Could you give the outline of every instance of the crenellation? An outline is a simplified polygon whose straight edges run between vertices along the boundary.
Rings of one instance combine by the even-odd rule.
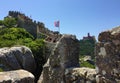
[[[62,34],[64,35],[61,34],[57,31],[52,31],[45,27],[44,23],[33,20],[29,17],[22,13],[17,11],[9,11],[9,15],[5,18],[17,18],[17,27],[20,27],[25,29],[30,33],[36,38],[39,38],[44,39],[47,50],[46,52],[45,50],[44,56],[47,62],[43,67],[43,70],[39,80],[38,79],[38,83],[86,83],[120,83],[120,26],[115,28],[111,30],[105,31],[100,33],[98,38],[98,42],[96,43],[95,52],[95,69],[93,69],[85,67],[80,67],[81,63],[79,63],[79,53],[80,47],[79,42],[74,35]],[[11,70],[23,68],[31,72],[34,72],[36,67],[35,60],[34,62],[34,57],[32,57],[31,51],[26,47],[16,47],[12,47],[12,49],[10,48],[4,48],[0,49],[1,57],[0,63],[0,67],[6,71]],[[95,37],[90,35],[90,33],[87,34],[89,35],[85,37],[84,36],[82,40],[93,40],[96,38]],[[5,28],[4,24],[1,24],[0,29]],[[9,80],[7,76],[9,75],[5,75],[4,79]],[[2,74],[1,76],[0,74],[2,80],[3,77]],[[30,54],[27,52],[29,50]],[[84,61],[86,61],[85,58]],[[20,58],[19,56],[20,53]],[[2,83],[5,81],[1,80],[4,81]]]
[[[52,38],[51,42],[55,42],[54,43],[59,40],[59,39],[61,36],[60,32],[59,34],[58,32],[57,35],[52,31],[45,27],[44,23],[40,22],[35,21],[37,20],[32,20],[31,18],[20,12],[16,11],[9,11],[8,16],[10,16],[14,18],[17,18],[18,27],[20,27],[24,28],[36,38],[39,38],[38,34],[39,36],[41,33],[45,35],[47,39],[48,38]]]

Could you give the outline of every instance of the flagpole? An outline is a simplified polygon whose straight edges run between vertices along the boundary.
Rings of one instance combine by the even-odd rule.
[[[58,28],[60,34],[60,25]]]
[[[60,21],[58,19],[59,25],[58,29],[59,27],[59,34],[60,32]]]
[[[60,33],[60,21],[59,20],[54,22],[54,26],[58,28],[58,32]]]

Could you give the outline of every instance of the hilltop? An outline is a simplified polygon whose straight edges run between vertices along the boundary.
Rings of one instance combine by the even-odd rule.
[[[8,16],[5,17],[4,20],[0,20],[0,74],[0,82],[3,83],[15,83],[13,82],[20,83],[62,83],[88,83],[86,82],[95,83],[119,83],[120,81],[119,75],[120,73],[120,51],[119,53],[120,45],[120,27],[117,27],[111,30],[105,31],[100,33],[98,39],[99,42],[96,42],[94,36],[90,36],[90,34],[89,33],[87,37],[83,37],[83,39],[79,41],[76,37],[75,35],[67,34],[59,34],[61,33],[51,31],[45,27],[43,23],[34,21],[24,14],[14,11],[9,11]],[[85,60],[81,59],[81,56],[87,56],[92,56],[92,59],[96,61],[94,63],[87,57]]]
[[[9,11],[8,16],[4,17],[4,20],[2,20],[6,22],[6,25],[4,22],[3,23],[1,19],[0,24],[1,29],[5,28],[6,27],[14,27],[18,28],[16,27],[23,28],[27,31],[32,35],[34,35],[32,36],[36,39],[37,38],[43,38],[47,41],[51,42],[55,42],[58,41],[61,35],[59,32],[56,32],[52,31],[45,27],[44,23],[40,22],[37,22],[24,14],[20,12],[16,11]]]
[[[2,20],[0,20],[0,30],[1,28],[0,35],[0,48],[5,47],[21,46],[19,47],[15,47],[14,49],[17,53],[16,48],[18,48],[23,51],[20,56],[23,54],[24,57],[24,52],[23,48],[26,49],[26,47],[29,47],[33,54],[36,66],[35,65],[33,66],[37,68],[32,69],[35,71],[30,72],[34,74],[36,82],[38,80],[42,70],[45,63],[52,54],[54,50],[56,50],[55,54],[57,55],[60,53],[62,57],[63,55],[65,56],[64,59],[69,59],[65,61],[65,62],[64,65],[69,67],[78,67],[80,66],[79,63],[83,66],[91,67],[94,68],[94,65],[89,63],[90,62],[82,62],[79,60],[79,56],[83,55],[87,55],[87,54],[94,57],[93,55],[94,45],[94,37],[89,35],[89,33],[87,37],[83,37],[83,40],[80,40],[76,39],[76,36],[70,35],[61,34],[58,32],[51,31],[47,28],[45,27],[44,23],[40,22],[37,22],[33,20],[29,17],[22,13],[15,11],[9,11],[8,15]],[[10,64],[10,65],[12,64],[3,60],[0,64],[1,66],[0,71],[11,70],[13,70],[14,69],[7,67],[10,66],[5,64]],[[19,63],[21,67],[20,68],[24,69],[24,67],[26,68],[26,66],[19,61],[19,58],[14,59],[16,60],[12,59],[14,61],[18,61],[18,65]],[[61,62],[64,62],[64,60],[62,60],[63,57],[60,58],[61,61],[59,65],[63,63]],[[7,54],[10,55],[11,51]],[[13,58],[14,56],[16,57],[13,52]],[[22,46],[27,46],[25,47],[21,47]],[[11,49],[7,49],[5,50],[9,50]],[[28,68],[26,69],[28,70],[30,69]],[[86,46],[87,48],[87,49],[85,48]],[[16,66],[15,68],[17,69]],[[5,56],[7,56],[6,54]],[[26,60],[25,62],[27,62]],[[58,65],[57,63],[56,65]],[[12,67],[14,67],[13,65]],[[59,62],[59,59],[58,60]],[[66,64],[67,62],[67,65]]]

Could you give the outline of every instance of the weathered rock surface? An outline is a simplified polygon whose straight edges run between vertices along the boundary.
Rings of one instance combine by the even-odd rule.
[[[96,77],[96,79],[97,83],[120,83],[120,27],[116,27],[118,28],[115,28],[111,30],[100,33],[99,38],[99,43],[97,43],[96,48],[96,63],[97,67],[96,67],[98,74]]]
[[[50,55],[54,48],[56,44],[54,43],[49,42],[45,41],[45,43],[47,50],[45,53],[45,56],[44,54],[46,61],[47,61]]]
[[[65,70],[68,68],[75,67],[79,67],[79,42],[76,38],[75,36],[71,35],[63,35],[59,41],[57,42],[55,47],[54,48],[52,53],[48,59],[47,63],[44,66],[42,74],[38,82],[39,83],[65,83],[66,81],[65,74]]]
[[[94,69],[83,67],[81,68],[70,68],[66,69],[65,74],[65,76],[66,80],[65,78],[66,82],[64,83],[95,83],[96,81],[95,77],[96,79],[96,70]]]
[[[34,72],[36,67],[35,61],[32,53],[30,49],[24,46],[20,46],[22,47],[17,47],[5,48],[1,48],[0,51],[0,69],[1,67],[4,71],[15,70],[20,69],[24,69],[30,71],[30,72]]]
[[[23,70],[16,70],[16,71],[2,72],[0,72],[0,83],[34,83],[34,77],[30,72]]]
[[[63,35],[61,39],[57,42],[51,55],[48,59],[47,63],[44,66],[42,74],[38,82],[39,83],[120,83],[120,27],[118,27],[111,30],[106,31],[99,34],[99,39],[98,37],[99,42],[96,45],[95,53],[96,57],[96,69],[84,68],[86,67],[81,68],[77,68],[79,64],[78,62],[79,57],[76,55],[79,55],[78,50],[79,49],[77,41],[74,36],[67,35]]]

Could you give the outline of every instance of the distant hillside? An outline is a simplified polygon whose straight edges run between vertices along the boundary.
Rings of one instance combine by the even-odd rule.
[[[80,42],[80,55],[83,56],[88,55],[92,57],[93,59],[94,57],[94,50],[96,41],[94,36],[90,36],[89,32],[87,37],[83,37],[82,41],[81,39]]]
[[[88,35],[89,36],[83,37],[83,39],[79,41],[80,45],[80,59],[79,57],[80,66],[83,67],[95,68],[95,57],[94,53],[95,45],[96,41],[94,36],[90,36],[89,32]]]

